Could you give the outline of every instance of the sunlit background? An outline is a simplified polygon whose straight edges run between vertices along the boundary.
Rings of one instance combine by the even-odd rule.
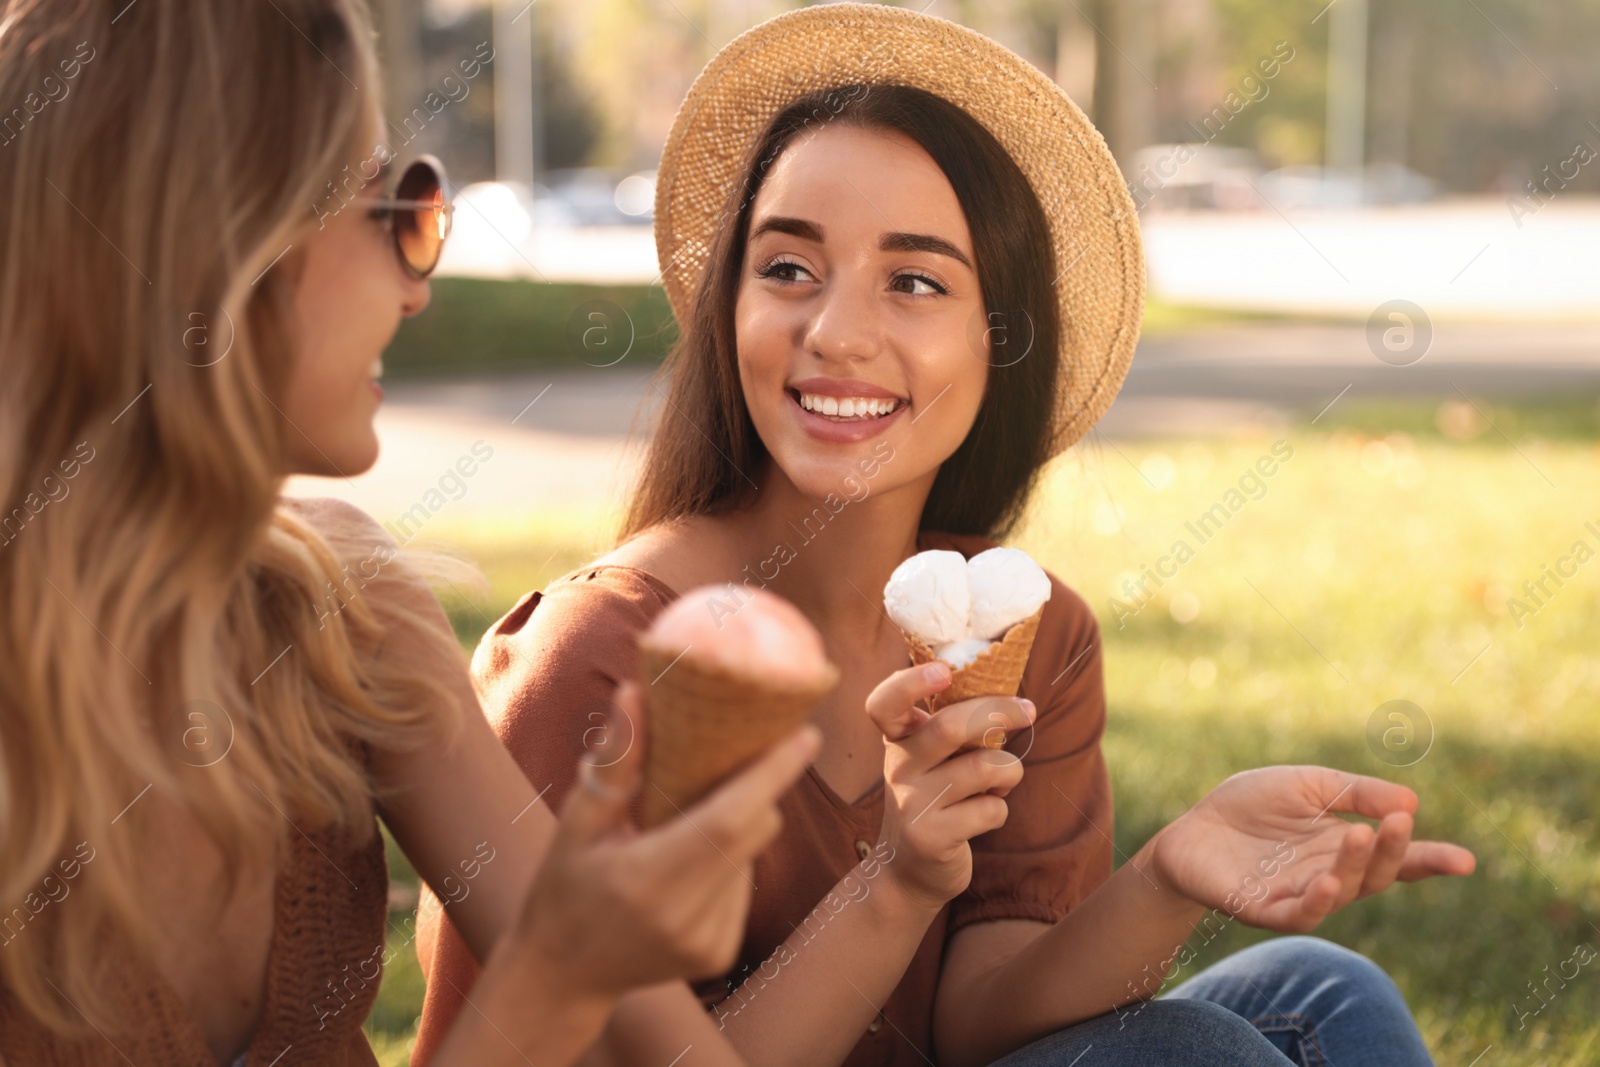
[[[1370,955],[1398,979],[1440,1064],[1600,1063],[1600,963],[1572,968],[1600,944],[1600,743],[1594,627],[1600,608],[1600,2],[1588,0],[933,0],[927,11],[979,29],[1019,52],[1065,88],[1106,135],[1140,208],[1152,300],[1128,387],[1096,433],[1054,464],[1017,542],[1083,594],[1098,612],[1104,635],[1119,854],[1129,853],[1230,772],[1268,762],[1318,762],[1402,781],[1422,794],[1418,833],[1462,841],[1481,858],[1472,879],[1402,887],[1339,914],[1319,932]],[[741,31],[796,4],[715,0],[373,0],[382,25],[391,142],[401,153],[436,152],[451,170],[457,224],[429,311],[403,328],[388,356],[380,464],[359,479],[297,481],[292,492],[339,495],[367,507],[403,541],[448,543],[482,566],[489,590],[444,589],[464,648],[515,600],[605,549],[653,410],[646,384],[675,333],[657,275],[650,216],[655,166],[675,108],[705,61]],[[393,850],[392,955],[369,1032],[385,1063],[405,1063],[423,989],[410,942],[416,877]],[[1260,936],[1232,929],[1195,947],[1198,968]],[[478,441],[493,451],[468,479],[450,472]],[[1271,477],[1247,477],[1263,456],[1275,456]]]

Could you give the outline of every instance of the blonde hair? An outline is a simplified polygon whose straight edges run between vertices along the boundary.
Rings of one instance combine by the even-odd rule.
[[[106,1024],[115,1013],[100,984],[121,951],[149,952],[137,905],[137,837],[113,822],[149,785],[183,805],[222,852],[230,894],[252,842],[285,841],[294,824],[371,842],[374,795],[353,743],[421,744],[447,691],[416,664],[375,664],[365,655],[381,635],[379,621],[361,596],[327,609],[350,576],[332,545],[280,503],[284,464],[277,404],[291,367],[294,255],[270,266],[316,224],[316,212],[375,134],[377,76],[368,19],[360,0],[0,0],[0,109],[0,270],[0,708],[0,923],[77,870],[85,842],[93,863],[65,901],[42,912],[0,949],[0,986],[31,1016],[63,1035]],[[222,762],[202,771],[181,743],[195,706],[218,709],[232,737]]]

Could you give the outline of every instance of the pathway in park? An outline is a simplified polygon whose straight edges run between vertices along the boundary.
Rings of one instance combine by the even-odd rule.
[[[1328,406],[1374,396],[1509,399],[1534,396],[1600,396],[1600,325],[1436,325],[1432,330],[1389,335],[1361,324],[1264,323],[1202,329],[1143,341],[1125,387],[1100,427],[1112,439],[1228,434],[1253,425],[1271,426],[1314,416]],[[475,379],[392,382],[377,420],[383,452],[374,470],[350,479],[294,479],[289,490],[294,495],[333,495],[355,502],[387,523],[409,514],[414,523],[446,517],[453,524],[537,509],[593,514],[620,500],[639,457],[638,436],[658,417],[660,401],[651,384],[653,368],[620,366],[601,371],[544,371]]]

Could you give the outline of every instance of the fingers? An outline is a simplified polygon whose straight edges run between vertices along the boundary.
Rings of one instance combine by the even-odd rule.
[[[1440,875],[1461,876],[1471,874],[1476,868],[1476,857],[1470,850],[1451,843],[1431,841],[1414,841],[1409,844],[1397,875],[1398,880],[1409,882]]]
[[[1338,910],[1355,899],[1367,871],[1378,837],[1371,827],[1363,823],[1350,823],[1344,832],[1330,873],[1338,879],[1340,887],[1331,910]]]
[[[1326,872],[1313,878],[1298,894],[1269,898],[1242,918],[1251,925],[1286,933],[1305,933],[1312,930],[1335,909],[1343,885],[1335,874]]]
[[[642,774],[642,752],[634,740],[641,735],[644,705],[641,687],[632,681],[619,685],[613,706],[607,713],[604,731],[608,740],[604,745],[607,756],[588,751],[579,763],[576,787],[569,791],[561,812],[561,835],[578,843],[592,841],[628,822],[630,803],[638,790]]]
[[[1031,701],[1010,697],[983,697],[952,704],[942,709],[901,743],[909,757],[902,773],[919,774],[927,772],[963,748],[980,748],[997,749],[1004,745],[1007,734],[1027,728],[1035,719],[1037,713]]]
[[[1311,769],[1324,812],[1349,812],[1379,821],[1392,813],[1399,812],[1414,814],[1419,803],[1415,792],[1404,786],[1378,778],[1318,767]]]
[[[1003,826],[1008,815],[1008,804],[998,796],[985,793],[950,804],[937,814],[942,823],[941,832],[964,841],[968,840]],[[930,812],[928,818],[935,818],[934,813]]]
[[[915,705],[948,688],[952,675],[950,667],[941,661],[935,660],[925,664],[896,671],[876,687],[866,700],[866,711],[889,741],[899,741],[910,734],[929,718],[929,712]]]
[[[1008,752],[978,749],[962,753],[948,760],[928,773],[919,789],[932,795],[943,794],[942,806],[949,807],[971,796],[992,792],[998,797],[1004,797],[1023,779],[1024,766],[1021,760]]]
[[[1365,823],[1347,823],[1331,866],[1315,873],[1306,873],[1298,886],[1288,887],[1277,893],[1271,893],[1243,915],[1244,920],[1254,925],[1287,933],[1303,933],[1312,930],[1331,913],[1338,910],[1355,898],[1362,885],[1377,842],[1377,834]]]
[[[1408,813],[1398,812],[1385,817],[1380,824],[1369,862],[1357,896],[1364,897],[1383,891],[1393,883],[1406,856],[1414,821]]]

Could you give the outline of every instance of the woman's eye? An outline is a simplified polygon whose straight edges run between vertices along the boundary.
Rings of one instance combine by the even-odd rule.
[[[785,260],[774,260],[757,267],[755,273],[762,278],[774,278],[783,282],[793,282],[799,280],[794,273],[808,273],[805,268],[794,262]]]
[[[393,217],[393,213],[389,208],[374,208],[369,211],[369,217],[386,230],[391,225]]]
[[[892,285],[898,287],[897,291],[907,293],[907,295],[922,296],[947,293],[946,289],[931,279],[924,276],[912,274],[901,274],[894,278]],[[902,287],[902,283],[911,285],[909,289]]]

